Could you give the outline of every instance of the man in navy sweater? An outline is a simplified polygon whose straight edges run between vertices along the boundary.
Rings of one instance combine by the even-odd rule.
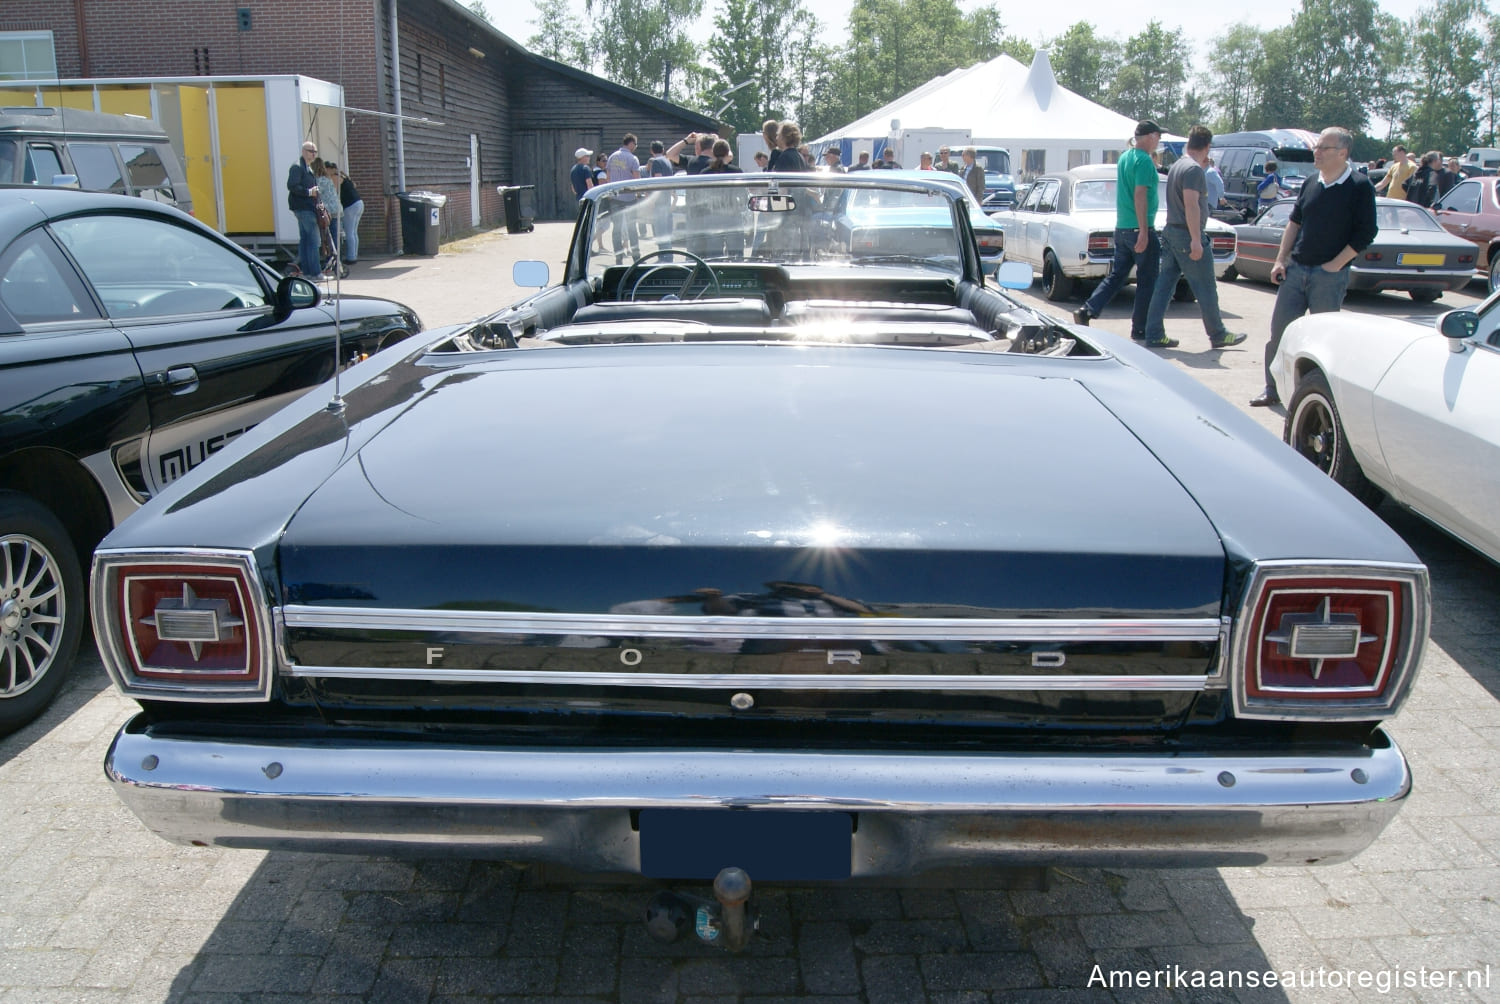
[[[299,235],[298,265],[303,276],[311,280],[320,280],[319,245],[320,234],[316,212],[319,203],[317,177],[310,167],[317,154],[317,145],[310,140],[303,143],[301,158],[291,166],[287,180],[288,206],[298,221]]]
[[[1302,314],[1339,311],[1347,288],[1350,263],[1374,241],[1377,231],[1374,187],[1365,174],[1353,171],[1349,164],[1352,136],[1347,129],[1332,126],[1321,133],[1313,154],[1318,176],[1307,180],[1302,189],[1280,243],[1271,278],[1279,287],[1271,321],[1271,337],[1265,352],[1265,390],[1249,404],[1259,407],[1278,405],[1280,399],[1270,366],[1287,326]]]

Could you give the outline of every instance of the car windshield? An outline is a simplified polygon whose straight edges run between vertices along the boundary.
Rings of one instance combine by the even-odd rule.
[[[1377,208],[1377,223],[1379,230],[1436,231],[1444,229],[1427,210],[1416,206],[1402,206],[1382,205]]]
[[[937,190],[912,182],[847,180],[823,174],[802,176],[760,175],[633,183],[599,193],[587,238],[587,277],[602,278],[609,269],[653,254],[658,261],[670,250],[681,249],[709,262],[766,261],[783,264],[912,265],[957,278],[965,270],[953,203],[962,196],[955,190]]]

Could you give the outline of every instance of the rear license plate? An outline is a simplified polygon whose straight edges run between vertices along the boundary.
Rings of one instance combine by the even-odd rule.
[[[1439,266],[1445,264],[1445,256],[1441,254],[1430,254],[1404,253],[1398,255],[1398,265],[1435,266]]]
[[[638,814],[642,874],[653,878],[710,880],[724,867],[737,866],[755,880],[801,881],[849,879],[851,872],[853,818],[851,813],[759,810],[645,809]]]

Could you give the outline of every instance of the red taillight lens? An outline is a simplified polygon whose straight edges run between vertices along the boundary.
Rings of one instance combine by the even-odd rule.
[[[1280,580],[1266,593],[1253,619],[1260,629],[1254,672],[1246,677],[1247,693],[1253,697],[1292,694],[1314,698],[1339,699],[1353,695],[1378,695],[1389,681],[1394,654],[1392,643],[1402,618],[1402,590],[1388,586],[1372,588],[1366,580]]]
[[[1214,256],[1224,256],[1233,253],[1236,247],[1236,237],[1233,235],[1214,235],[1210,238]]]
[[[1091,257],[1112,256],[1113,252],[1114,239],[1112,233],[1091,233],[1088,239],[1087,252]]]
[[[148,566],[143,568],[127,568],[118,578],[119,602],[128,656],[139,676],[150,679],[253,680],[258,671],[255,635],[246,630],[247,597],[245,584],[237,576],[211,574],[194,566],[166,567]]]
[[[1475,255],[1470,254],[1459,255],[1458,260],[1460,264],[1472,264],[1475,260]]]
[[[1400,566],[1389,569],[1304,569],[1289,566],[1258,568],[1237,623],[1234,648],[1236,715],[1250,718],[1360,720],[1383,717],[1393,712],[1410,686],[1425,642],[1428,620],[1427,578],[1425,568]]]
[[[96,636],[107,668],[122,691],[136,697],[172,700],[263,700],[269,698],[271,671],[269,617],[252,556],[236,552],[117,553],[100,551],[95,555],[93,588]]]
[[[1004,238],[1003,234],[986,234],[977,236],[977,241],[980,246],[986,248],[1003,248],[1004,244]]]
[[[1367,252],[1364,256],[1364,261],[1378,261],[1382,260],[1382,253],[1378,252]]]

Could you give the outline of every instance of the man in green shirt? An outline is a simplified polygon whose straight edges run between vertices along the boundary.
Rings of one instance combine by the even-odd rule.
[[[1149,307],[1159,268],[1160,247],[1154,225],[1158,207],[1159,178],[1152,156],[1160,143],[1161,129],[1153,120],[1142,120],[1136,127],[1132,147],[1123,154],[1117,164],[1117,216],[1114,234],[1114,256],[1110,271],[1083,306],[1073,312],[1076,323],[1087,326],[1091,318],[1102,316],[1102,310],[1128,278],[1132,269],[1136,269],[1136,285],[1131,327],[1131,338],[1144,341]]]

